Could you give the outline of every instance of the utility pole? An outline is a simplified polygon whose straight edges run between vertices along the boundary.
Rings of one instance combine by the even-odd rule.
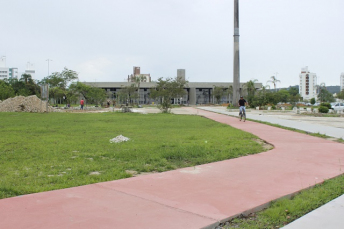
[[[233,100],[232,102],[234,106],[238,106],[237,103],[239,99],[240,93],[240,66],[239,45],[239,0],[234,0],[234,36],[233,34],[234,40],[234,47],[233,52],[234,50],[233,63]]]
[[[45,60],[48,61],[48,77],[49,75],[49,62],[53,60],[50,59]]]

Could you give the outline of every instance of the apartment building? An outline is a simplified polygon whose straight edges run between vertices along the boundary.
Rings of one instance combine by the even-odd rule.
[[[299,76],[300,80],[299,89],[299,93],[304,100],[309,100],[312,98],[317,98],[316,88],[317,86],[317,77],[315,73],[311,73],[308,68],[307,66],[303,68],[302,68]]]

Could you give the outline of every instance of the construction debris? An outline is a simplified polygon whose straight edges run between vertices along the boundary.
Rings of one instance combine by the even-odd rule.
[[[19,96],[2,101],[0,101],[0,112],[47,112],[47,106],[46,101],[43,101],[36,96],[36,95],[26,97],[24,96]],[[50,106],[48,106],[48,112],[55,112],[56,110]]]
[[[130,139],[121,135],[118,136],[112,139],[110,139],[110,143],[118,143],[130,140]]]

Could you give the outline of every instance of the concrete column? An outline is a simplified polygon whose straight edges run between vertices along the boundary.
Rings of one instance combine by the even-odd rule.
[[[196,88],[190,88],[189,93],[189,104],[191,105],[195,105],[196,103]]]
[[[233,105],[238,107],[237,103],[239,99],[240,93],[240,66],[239,45],[239,0],[234,0],[234,45],[233,52],[234,50],[233,63]]]

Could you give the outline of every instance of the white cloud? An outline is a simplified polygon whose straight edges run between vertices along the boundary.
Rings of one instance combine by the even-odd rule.
[[[107,69],[113,64],[109,59],[101,57],[93,60],[89,60],[76,65],[75,70],[76,71],[77,71],[79,75],[79,79],[82,81],[101,81],[102,78],[107,77]]]

